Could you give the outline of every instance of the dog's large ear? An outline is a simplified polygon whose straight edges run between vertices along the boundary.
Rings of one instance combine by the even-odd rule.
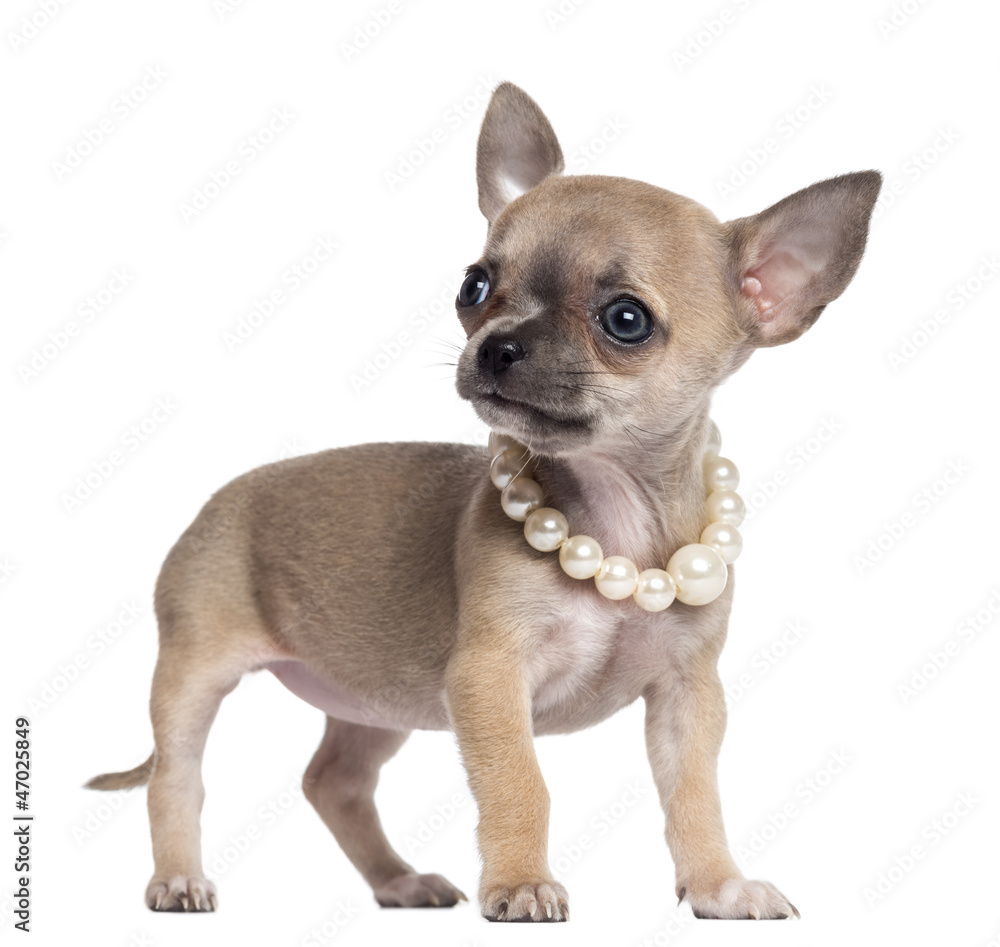
[[[480,209],[491,224],[507,204],[552,174],[560,173],[564,167],[563,154],[551,125],[537,104],[523,90],[509,82],[503,82],[494,91],[484,118],[478,142],[476,168]]]
[[[793,194],[755,216],[738,219],[725,224],[730,244],[730,287],[737,300],[737,314],[754,345],[770,346],[788,342],[800,336],[815,322],[826,305],[838,297],[852,280],[865,248],[871,214],[881,186],[882,176],[874,170],[843,175],[813,185]]]

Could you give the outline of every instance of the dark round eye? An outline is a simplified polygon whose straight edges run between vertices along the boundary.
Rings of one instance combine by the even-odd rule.
[[[627,344],[637,344],[645,341],[652,333],[654,325],[652,318],[643,306],[631,300],[623,299],[609,304],[601,313],[599,319],[602,329],[616,341]]]
[[[476,268],[469,273],[460,287],[457,298],[458,307],[470,307],[483,302],[489,294],[490,288],[488,277],[483,270]]]

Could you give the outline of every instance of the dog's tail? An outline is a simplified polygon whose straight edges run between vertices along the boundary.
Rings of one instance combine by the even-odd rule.
[[[129,789],[144,785],[149,781],[154,764],[155,750],[147,760],[138,766],[128,771],[102,774],[94,777],[85,784],[85,788],[100,790],[112,790]]]

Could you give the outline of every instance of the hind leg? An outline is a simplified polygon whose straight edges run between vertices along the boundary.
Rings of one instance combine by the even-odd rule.
[[[397,752],[410,733],[354,724],[328,717],[325,735],[303,778],[304,793],[333,834],[341,848],[373,889],[377,901],[383,906],[452,906],[467,897],[439,874],[419,874],[394,851],[385,836],[374,803],[374,793],[381,766]]]
[[[155,911],[214,911],[216,906],[216,887],[205,878],[201,864],[200,815],[204,797],[201,767],[206,738],[223,697],[237,685],[245,669],[240,662],[215,659],[187,648],[162,643],[153,681],[151,711],[156,751],[148,792],[148,802],[155,871],[146,891],[146,904]]]

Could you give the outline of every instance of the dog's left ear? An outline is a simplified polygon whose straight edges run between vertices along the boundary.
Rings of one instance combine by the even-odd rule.
[[[479,195],[479,207],[491,224],[507,204],[552,174],[561,173],[564,167],[563,154],[551,125],[537,104],[523,90],[509,82],[503,82],[494,91],[484,118],[478,142],[476,170]]]
[[[826,305],[838,297],[852,280],[865,248],[871,214],[883,180],[876,170],[843,175],[813,185],[793,194],[755,216],[734,220],[725,225],[730,244],[730,287],[737,301],[736,312],[753,345],[770,346],[794,340],[814,323]]]

